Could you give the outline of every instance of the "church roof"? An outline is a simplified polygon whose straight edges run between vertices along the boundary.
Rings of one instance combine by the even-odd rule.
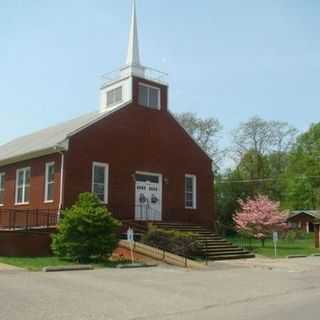
[[[320,220],[320,210],[295,210],[297,211],[292,211],[288,218],[288,220],[289,220],[301,214],[305,214],[310,216],[318,220]]]
[[[89,113],[68,121],[39,131],[16,139],[6,144],[0,145],[0,166],[20,161],[30,159],[48,154],[64,150],[67,150],[69,137],[113,113],[127,105],[126,104],[102,113],[100,112],[95,112]]]

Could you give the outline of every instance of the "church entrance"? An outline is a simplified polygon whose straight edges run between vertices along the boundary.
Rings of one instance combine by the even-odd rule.
[[[135,189],[135,220],[140,221],[162,221],[162,175],[160,174],[138,172],[135,176],[135,181],[136,186]]]

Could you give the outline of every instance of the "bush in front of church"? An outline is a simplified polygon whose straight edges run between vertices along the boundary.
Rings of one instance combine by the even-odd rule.
[[[199,241],[197,235],[193,233],[174,230],[168,230],[156,227],[157,226],[150,225],[146,234],[143,236],[142,241],[145,244],[162,250],[167,251],[180,256],[191,258],[201,257],[202,254]]]
[[[58,256],[81,262],[88,262],[92,259],[104,259],[110,257],[117,246],[119,241],[119,230],[121,223],[115,219],[101,203],[97,196],[91,193],[84,193],[80,195],[78,200],[71,208],[64,210],[63,217],[60,221],[58,227],[58,232],[53,236],[52,249],[54,254]]]

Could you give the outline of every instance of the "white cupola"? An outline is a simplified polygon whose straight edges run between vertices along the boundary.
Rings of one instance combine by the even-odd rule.
[[[100,90],[100,111],[104,112],[117,107],[125,103],[128,103],[133,100],[133,78],[144,79],[150,82],[158,83],[161,85],[167,85],[163,80],[167,75],[156,70],[146,67],[141,64],[140,55],[138,29],[138,25],[136,7],[136,1],[132,0],[132,8],[127,57],[126,64],[119,69],[103,76],[104,82]],[[159,94],[159,107],[160,105],[160,92]]]

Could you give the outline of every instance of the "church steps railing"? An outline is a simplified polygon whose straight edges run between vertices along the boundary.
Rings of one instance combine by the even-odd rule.
[[[58,209],[0,209],[0,230],[23,230],[38,229],[51,228],[56,226],[58,222]]]

